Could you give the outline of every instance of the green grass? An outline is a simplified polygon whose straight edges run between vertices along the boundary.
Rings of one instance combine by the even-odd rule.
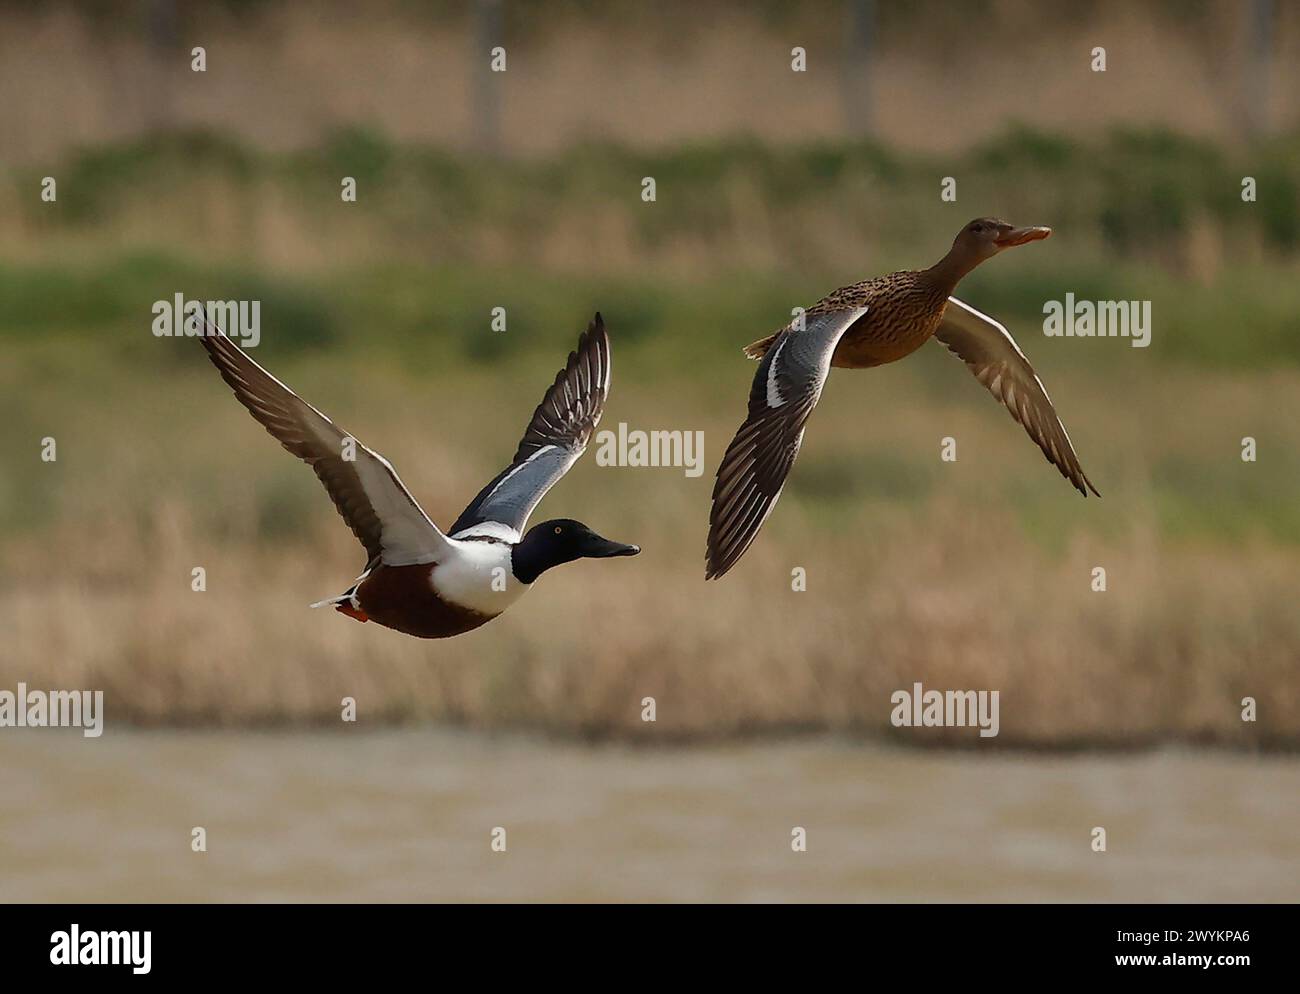
[[[388,353],[427,369],[449,358],[489,363],[518,348],[552,351],[556,329],[576,328],[600,308],[623,344],[645,343],[671,365],[688,365],[713,351],[736,349],[787,321],[791,305],[811,303],[833,284],[797,274],[738,272],[713,280],[666,281],[623,275],[562,276],[529,269],[448,265],[427,268],[391,263],[324,276],[267,273],[230,263],[212,265],[158,253],[138,253],[78,264],[0,262],[0,341],[109,335],[143,361],[165,361],[168,350],[153,349],[149,329],[152,304],[181,292],[189,299],[260,300],[266,354],[288,354],[325,348]],[[1152,300],[1153,336],[1149,350],[1133,350],[1125,340],[1080,343],[1071,360],[1094,366],[1133,360],[1244,369],[1300,364],[1300,284],[1276,270],[1230,269],[1211,286],[1190,285],[1156,268],[1087,263],[1072,267],[1028,262],[1015,268],[997,264],[976,271],[962,287],[961,296],[1004,320],[1031,353],[1041,337],[1042,302],[1072,292],[1077,299]],[[493,334],[489,325],[493,307],[506,308],[507,331]]]
[[[136,141],[81,151],[54,172],[61,178],[59,224],[75,226],[110,218],[129,208],[132,190],[184,187],[205,176],[221,176],[245,191],[267,180],[312,199],[325,191],[337,201],[340,176],[356,177],[363,201],[411,224],[438,212],[477,223],[523,224],[581,202],[635,205],[643,175],[656,178],[662,202],[676,200],[683,209],[637,211],[640,230],[650,241],[728,219],[725,191],[738,180],[750,183],[767,207],[796,211],[811,204],[834,203],[850,217],[885,221],[875,234],[889,244],[907,244],[909,232],[890,229],[888,221],[907,218],[908,201],[937,201],[937,176],[959,177],[961,198],[998,190],[1019,189],[1016,199],[1042,209],[1046,218],[1104,234],[1110,249],[1136,254],[1184,233],[1198,216],[1206,215],[1233,237],[1257,230],[1276,251],[1293,255],[1300,247],[1300,136],[1288,135],[1231,148],[1165,130],[1118,128],[1089,142],[1017,125],[960,154],[944,156],[899,153],[870,141],[820,142],[780,148],[742,137],[662,151],[641,152],[610,144],[586,143],[544,160],[503,161],[390,142],[378,131],[356,128],[341,130],[315,149],[279,155],[254,151],[225,136],[204,131],[156,133]],[[30,220],[45,220],[50,207],[25,194],[40,183],[37,173],[19,169],[10,179],[24,194],[16,199]],[[1242,176],[1258,180],[1259,201],[1246,205],[1240,198]]]
[[[926,266],[943,252],[958,224],[977,212],[1054,225],[1058,234],[976,270],[962,288],[963,295],[1024,329],[1037,326],[1046,299],[1150,299],[1156,325],[1150,360],[1257,369],[1300,362],[1300,179],[1300,137],[1291,135],[1231,149],[1160,131],[1118,130],[1086,142],[1018,127],[958,156],[908,155],[864,141],[774,148],[744,137],[653,153],[591,143],[544,160],[497,160],[389,143],[381,134],[351,128],[317,148],[276,156],[206,132],[168,133],[80,153],[48,168],[61,182],[55,205],[29,195],[40,179],[31,169],[10,171],[5,197],[18,223],[0,262],[0,338],[120,334],[125,348],[137,348],[141,308],[173,294],[261,300],[269,353],[328,347],[379,349],[418,366],[450,357],[491,363],[516,347],[485,332],[492,307],[507,308],[510,338],[549,345],[550,329],[573,326],[598,306],[607,312],[623,341],[662,340],[668,361],[690,364],[715,345],[737,346],[780,325],[791,310],[843,283],[892,269]],[[959,179],[959,204],[940,203],[938,177]],[[339,179],[357,177],[359,202],[340,202]],[[642,176],[656,177],[659,200],[647,205],[639,197]],[[1259,180],[1258,203],[1239,200],[1243,175]],[[1103,361],[1099,348],[1074,350],[1081,362]]]
[[[587,144],[542,162],[499,163],[430,150],[388,146],[374,133],[350,132],[315,152],[301,153],[278,164],[280,178],[303,186],[337,185],[339,174],[355,174],[374,185],[387,183],[402,190],[402,211],[409,217],[453,209],[455,219],[479,225],[485,221],[524,232],[529,224],[575,204],[600,203],[627,214],[644,244],[653,248],[683,237],[735,228],[734,190],[750,195],[775,215],[829,210],[870,234],[873,244],[904,252],[917,240],[914,221],[954,210],[938,204],[937,176],[958,176],[961,203],[1022,204],[1024,212],[1096,238],[1108,252],[1127,257],[1155,253],[1186,235],[1197,219],[1208,219],[1230,242],[1258,237],[1271,251],[1292,257],[1300,247],[1300,143],[1291,136],[1228,153],[1215,145],[1168,132],[1119,130],[1088,144],[1018,126],[965,153],[952,156],[904,155],[868,141],[773,147],[745,137],[657,152],[635,152],[618,146]],[[639,182],[646,175],[655,178],[662,210],[638,205]],[[1259,182],[1258,201],[1241,201],[1241,179],[1248,174]]]

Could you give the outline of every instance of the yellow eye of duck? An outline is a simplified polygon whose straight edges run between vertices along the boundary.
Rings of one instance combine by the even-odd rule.
[[[555,534],[561,534],[562,530],[561,526],[556,526],[554,530]]]

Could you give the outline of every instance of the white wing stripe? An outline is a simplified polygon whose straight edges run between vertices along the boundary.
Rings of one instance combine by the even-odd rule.
[[[766,388],[767,402],[768,408],[777,408],[783,405],[787,400],[781,395],[777,379],[777,367],[781,352],[789,339],[782,339],[775,350],[769,367]]]

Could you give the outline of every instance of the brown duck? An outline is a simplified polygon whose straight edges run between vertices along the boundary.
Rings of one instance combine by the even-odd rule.
[[[1052,464],[1086,497],[1089,489],[1100,496],[1083,471],[1068,435],[1032,366],[1003,325],[951,296],[960,280],[979,264],[1006,249],[1050,236],[1048,227],[1016,227],[997,219],[980,217],[960,229],[947,255],[927,270],[897,272],[837,289],[807,310],[801,319],[744,349],[747,356],[761,361],[751,388],[747,418],[727,448],[714,483],[705,578],[719,578],[731,569],[751,544],[774,507],[799,450],[807,420],[819,398],[831,367],[868,368],[896,361],[917,350],[933,335],[964,361],[976,376],[1018,421]]]

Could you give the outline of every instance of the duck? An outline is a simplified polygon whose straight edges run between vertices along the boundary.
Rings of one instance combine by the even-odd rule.
[[[747,416],[725,451],[713,487],[706,555],[706,579],[719,579],[733,567],[752,544],[777,503],[799,451],[807,423],[832,368],[869,369],[905,358],[934,337],[956,355],[1023,428],[1049,461],[1083,496],[1100,495],[1083,471],[1073,445],[1042,382],[1006,326],[952,295],[962,279],[977,266],[1006,250],[1050,237],[1049,226],[1015,226],[993,216],[973,219],[959,230],[948,252],[929,269],[896,272],[844,286],[828,294],[780,330],[743,348],[746,356],[760,361],[749,394]]]
[[[364,445],[272,375],[207,319],[198,337],[221,376],[250,414],[288,451],[312,467],[341,516],[368,554],[364,571],[343,594],[311,604],[311,608],[330,607],[360,623],[374,623],[417,638],[434,639],[464,635],[499,616],[551,568],[580,559],[636,556],[640,546],[608,540],[578,520],[558,517],[527,528],[528,519],[540,501],[582,455],[603,414],[611,382],[611,348],[604,321],[598,312],[537,406],[510,463],[481,489],[445,534],[433,523],[384,456]]]

